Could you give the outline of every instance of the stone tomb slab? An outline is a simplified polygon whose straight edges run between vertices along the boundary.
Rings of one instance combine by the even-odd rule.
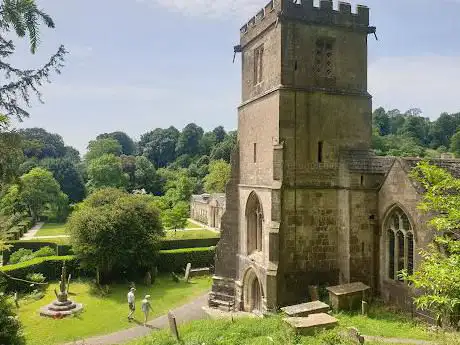
[[[305,317],[312,314],[327,313],[329,310],[329,305],[324,303],[320,301],[313,301],[315,302],[310,302],[296,305],[288,306],[280,309],[290,317]]]
[[[318,329],[333,328],[338,324],[338,320],[330,315],[323,313],[317,314],[312,314],[307,317],[292,317],[284,318],[283,320],[296,330],[297,333],[302,334],[307,334],[311,331]]]
[[[368,291],[370,290],[370,287],[366,285],[361,282],[353,283],[329,287],[327,289],[329,293],[329,297],[333,310],[352,310],[361,308],[361,301],[366,300]]]

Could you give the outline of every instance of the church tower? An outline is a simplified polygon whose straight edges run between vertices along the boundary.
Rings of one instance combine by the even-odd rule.
[[[210,305],[249,311],[266,311],[307,298],[307,285],[347,283],[358,280],[372,285],[375,274],[373,225],[368,216],[377,212],[376,192],[372,188],[372,177],[353,175],[343,168],[343,159],[350,151],[367,153],[371,146],[372,116],[371,97],[367,91],[367,35],[375,32],[375,28],[369,26],[369,8],[359,5],[354,13],[350,4],[341,2],[335,10],[332,0],[320,0],[319,7],[314,6],[313,0],[272,0],[240,29],[240,43],[234,50],[241,53],[242,67],[242,102],[238,109],[238,149],[233,158],[232,177],[227,187],[227,210],[222,221],[222,237],[217,249],[213,290],[210,296]],[[353,207],[359,211],[352,214]]]

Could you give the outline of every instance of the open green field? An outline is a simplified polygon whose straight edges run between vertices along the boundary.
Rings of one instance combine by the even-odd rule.
[[[186,225],[186,229],[194,229],[203,228],[203,226],[197,223],[192,222],[189,220],[188,220]]]
[[[220,234],[216,232],[209,230],[204,229],[202,230],[176,230],[178,231],[170,230],[166,231],[166,239],[195,239],[212,238],[216,238],[220,237]]]
[[[65,228],[65,223],[46,223],[48,224],[44,224],[42,228],[37,232],[36,236],[55,236],[68,235]]]
[[[129,285],[114,285],[110,287],[109,294],[105,296],[91,284],[87,282],[74,282],[70,287],[71,299],[84,305],[84,310],[80,315],[60,320],[41,317],[38,312],[39,308],[55,300],[54,288],[58,289],[57,284],[52,284],[47,288],[45,297],[38,301],[21,300],[18,313],[23,326],[28,345],[51,345],[60,344],[91,336],[110,333],[115,331],[132,327],[136,325],[127,321],[128,308],[126,300]],[[150,318],[154,318],[164,314],[172,308],[182,305],[207,292],[211,285],[211,278],[207,277],[193,279],[190,283],[181,282],[176,284],[169,276],[157,278],[155,284],[150,287],[138,285],[136,293],[137,305],[146,294],[150,294],[154,311]],[[135,319],[139,321],[143,320],[139,305],[135,313]]]
[[[281,315],[265,318],[252,318],[229,320],[208,320],[196,321],[179,327],[179,333],[183,344],[231,345],[235,344],[243,345],[356,345],[356,343],[344,336],[347,327],[352,326],[357,327],[362,334],[386,337],[409,339],[420,339],[432,341],[439,345],[460,345],[460,334],[437,334],[429,332],[426,325],[422,323],[417,324],[398,314],[393,314],[383,309],[373,309],[384,312],[382,316],[371,315],[367,318],[357,315],[338,314],[339,326],[331,330],[321,331],[308,336],[296,335],[294,331],[284,323]],[[178,344],[171,336],[169,330],[164,330],[159,332],[154,332],[150,336],[130,342],[129,345],[174,345]],[[383,345],[383,342],[365,341],[366,345]],[[409,345],[402,343],[397,343],[401,345]]]

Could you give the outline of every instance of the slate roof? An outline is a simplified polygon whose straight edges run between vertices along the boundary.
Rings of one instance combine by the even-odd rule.
[[[374,174],[387,174],[395,160],[395,157],[384,157],[376,156],[372,150],[345,150],[341,152],[341,157],[344,161],[348,168],[350,172],[354,172]]]
[[[219,206],[225,208],[226,200],[226,195],[223,193],[208,194],[204,193],[206,194],[196,195],[191,195],[193,196],[191,198],[192,202],[197,202],[205,204],[209,204],[214,199],[218,201]]]
[[[450,173],[456,178],[460,178],[460,159],[429,159],[429,163],[446,170]],[[408,172],[415,168],[416,166],[422,159],[416,158],[401,158],[400,160],[402,165],[404,169]]]

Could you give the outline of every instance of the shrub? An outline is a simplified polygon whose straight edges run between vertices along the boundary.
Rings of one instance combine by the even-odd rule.
[[[192,267],[196,268],[209,267],[214,265],[215,247],[208,247],[204,248],[191,248],[171,250],[161,250],[158,260],[158,270],[161,272],[181,272],[185,270],[187,263],[191,263]]]
[[[48,247],[55,248],[55,252],[50,255],[66,256],[72,254],[71,245],[59,245],[55,243],[50,242],[30,241],[9,241],[6,243],[12,247],[8,251],[4,251],[3,256],[3,264],[6,265],[9,261],[10,255],[16,251],[22,248],[29,249],[33,251],[37,251],[44,247]]]
[[[56,254],[56,250],[50,247],[46,246],[41,248],[37,251],[33,253],[34,257],[40,257],[55,256]]]
[[[32,250],[22,248],[17,251],[13,253],[10,257],[9,263],[11,264],[15,264],[33,259],[34,257]]]
[[[46,278],[43,274],[39,273],[31,273],[26,276],[26,280],[33,281],[31,282],[41,283],[45,282]]]
[[[25,344],[25,340],[22,335],[21,330],[21,326],[17,318],[12,309],[12,307],[5,295],[0,295],[0,344],[17,345],[21,345]]]
[[[7,266],[0,267],[0,271],[5,273],[10,276],[21,279],[27,279],[27,275],[38,272],[45,276],[48,281],[54,280],[58,280],[60,277],[62,266],[65,263],[67,269],[67,273],[76,278],[81,277],[88,276],[93,273],[80,269],[78,260],[73,256],[61,256],[63,257],[53,256],[54,257],[35,258],[29,261]],[[28,291],[30,286],[26,283],[10,279],[6,279],[5,287],[6,291]]]

